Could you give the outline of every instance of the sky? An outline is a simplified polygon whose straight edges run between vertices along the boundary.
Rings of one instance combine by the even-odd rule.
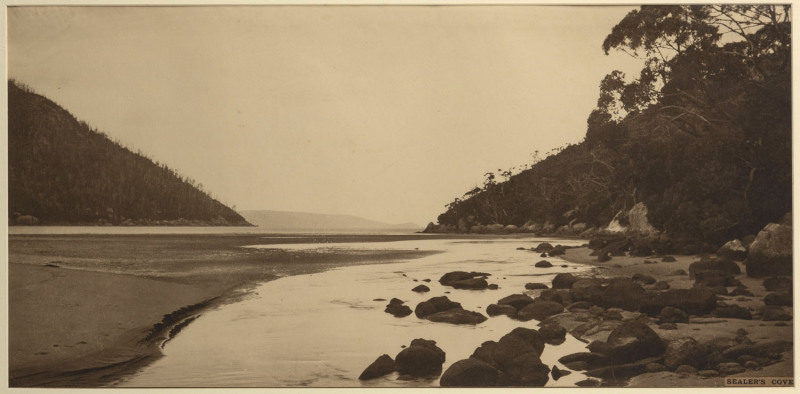
[[[596,104],[601,78],[616,69],[636,74],[642,61],[614,51],[606,57],[601,48],[602,40],[632,6],[337,6],[139,7],[8,7],[8,76],[29,86],[132,150],[140,151],[199,183],[217,199],[240,210],[261,209],[354,215],[390,223],[413,222],[423,226],[444,211],[444,205],[483,182],[485,173],[530,164],[535,150],[541,155],[557,147],[583,140],[587,117]]]

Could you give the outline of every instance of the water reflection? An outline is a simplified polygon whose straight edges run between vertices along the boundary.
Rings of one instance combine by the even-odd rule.
[[[553,258],[548,258],[555,266],[551,268],[537,268],[533,265],[542,258],[534,252],[517,250],[518,245],[529,248],[545,240],[498,239],[485,242],[463,242],[451,240],[420,240],[385,243],[336,244],[335,248],[370,249],[396,248],[400,249],[441,250],[445,252],[407,262],[338,268],[318,274],[287,277],[260,285],[253,296],[241,302],[223,306],[202,316],[186,328],[164,348],[165,356],[143,370],[115,384],[120,386],[137,387],[275,387],[298,386],[329,387],[393,387],[438,386],[438,380],[398,381],[396,374],[362,383],[356,379],[367,365],[384,353],[393,357],[415,338],[433,339],[446,353],[445,369],[454,362],[468,357],[484,341],[498,339],[516,327],[536,328],[537,321],[519,322],[503,316],[495,317],[477,326],[460,326],[418,319],[413,315],[398,319],[382,311],[388,300],[396,296],[413,308],[417,303],[435,296],[446,295],[467,309],[484,313],[486,306],[507,295],[525,292],[524,285],[529,282],[549,283],[558,272],[579,272],[585,268]],[[470,291],[441,286],[437,281],[444,273],[455,270],[492,272],[489,282],[499,284],[500,290]],[[547,345],[541,359],[545,364],[565,369],[556,360],[563,355],[584,350],[584,344],[568,336],[568,340],[560,346]],[[575,372],[556,381],[551,378],[547,386],[571,386],[586,376]],[[294,244],[268,247],[303,249],[321,249],[321,244]],[[410,290],[421,282],[432,290],[421,295]],[[549,240],[552,244],[577,245],[582,241]]]

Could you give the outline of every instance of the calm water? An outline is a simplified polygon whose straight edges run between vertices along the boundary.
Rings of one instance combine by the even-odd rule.
[[[556,258],[547,259],[557,266],[547,269],[533,267],[541,258],[534,252],[514,250],[519,246],[532,247],[545,240],[517,239],[496,239],[491,241],[447,240],[422,240],[376,243],[268,245],[273,248],[335,249],[400,249],[441,250],[445,252],[406,262],[338,268],[318,274],[288,277],[261,284],[250,297],[238,303],[221,306],[197,319],[164,347],[165,356],[144,369],[113,384],[122,387],[285,387],[300,386],[323,387],[385,387],[438,386],[438,380],[398,381],[396,374],[362,383],[357,378],[364,369],[380,355],[386,353],[393,357],[414,338],[433,339],[446,353],[445,369],[454,362],[466,358],[484,341],[498,339],[516,327],[536,328],[537,321],[518,322],[504,316],[494,317],[476,327],[429,322],[415,317],[396,318],[383,311],[387,302],[372,299],[398,297],[413,309],[418,302],[442,295],[461,303],[465,309],[483,312],[488,305],[507,295],[524,292],[525,282],[549,282],[557,272],[581,272],[585,267],[564,262]],[[492,272],[489,282],[498,284],[501,289],[479,291],[457,290],[439,285],[438,280],[442,274],[456,270]],[[584,344],[568,336],[567,342],[558,346],[546,345],[542,360],[552,367],[562,355],[584,350]],[[558,381],[549,380],[548,386],[572,386],[586,377],[574,372]],[[420,294],[410,291],[424,279],[431,279],[429,293]],[[581,241],[549,240],[554,244],[576,245]]]
[[[270,234],[278,233],[293,234],[408,234],[408,231],[400,232],[373,231],[367,230],[362,231],[348,230],[344,232],[333,229],[322,230],[316,229],[310,229],[306,231],[295,230],[282,232],[274,229],[268,229],[257,227],[237,227],[227,226],[223,227],[189,226],[8,226],[9,235],[74,235],[83,234],[106,235],[177,234]]]

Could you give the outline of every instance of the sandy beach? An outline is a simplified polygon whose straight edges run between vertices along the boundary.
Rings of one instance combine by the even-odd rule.
[[[241,248],[240,246],[267,243],[263,237],[251,235],[193,236],[121,236],[83,235],[79,236],[11,236],[9,244],[9,386],[14,387],[82,387],[102,385],[107,379],[146,364],[160,356],[158,346],[168,335],[173,325],[202,311],[236,299],[251,285],[284,276],[318,272],[337,266],[411,259],[431,253],[415,251],[384,251],[364,253],[332,253],[322,254]],[[164,316],[189,306],[159,328],[153,326],[164,321]],[[291,237],[280,241],[291,242]]]
[[[311,249],[246,248],[240,246],[273,243],[308,242],[309,238],[278,238],[270,240],[254,235],[200,236],[12,236],[10,244],[9,293],[10,383],[11,387],[98,387],[145,367],[163,356],[159,345],[177,333],[179,327],[207,310],[241,299],[258,284],[281,277],[316,273],[343,266],[407,261],[436,253],[409,247],[394,249],[330,249],[323,253]],[[735,276],[753,296],[718,295],[716,300],[752,311],[753,320],[691,315],[689,321],[663,329],[654,318],[635,312],[621,311],[621,319],[591,318],[597,325],[591,330],[576,329],[586,324],[586,312],[566,312],[550,317],[582,342],[605,341],[618,322],[632,320],[644,321],[665,341],[691,336],[700,343],[717,338],[736,338],[743,329],[755,346],[779,339],[792,341],[792,322],[763,321],[760,317],[767,291],[762,284],[763,279],[752,279],[743,273]],[[648,275],[674,289],[689,289],[695,284],[686,273],[699,256],[673,256],[676,261],[666,262],[660,257],[614,257],[608,262],[598,262],[587,247],[575,247],[560,256],[578,276],[604,279]],[[723,377],[662,371],[640,374],[631,379],[610,384],[631,387],[722,387]],[[538,253],[513,247],[523,245],[530,249],[540,242],[526,237],[508,237],[496,246],[499,268],[514,260],[535,271],[532,277],[520,276],[517,281],[532,281],[551,270],[538,271],[532,264],[540,259]],[[782,353],[779,360],[727,376],[750,376],[793,377],[792,351]],[[462,290],[453,297],[479,310],[500,295]],[[373,310],[373,297],[397,295],[374,293],[352,295],[356,310]],[[487,263],[466,255],[449,264],[459,268],[483,269]],[[468,236],[444,237],[480,248],[495,237]],[[523,292],[537,298],[539,290],[527,291],[521,282],[515,286],[501,285],[500,294]],[[315,241],[332,242],[364,241],[363,236],[353,239],[341,237]],[[429,275],[434,280],[448,269],[437,266]],[[514,326],[519,322],[495,316],[491,320]],[[438,326],[422,325],[416,329],[437,333]],[[412,280],[402,275],[401,287],[410,286]],[[377,309],[372,316],[381,321],[385,314]],[[314,304],[326,310],[324,298]],[[403,324],[420,325],[414,318]],[[472,348],[460,350],[466,358]],[[412,236],[397,239],[432,239]],[[283,290],[272,297],[291,294]],[[374,236],[373,241],[390,240]],[[453,344],[447,350],[452,351],[459,345]],[[651,291],[653,284],[643,286]]]

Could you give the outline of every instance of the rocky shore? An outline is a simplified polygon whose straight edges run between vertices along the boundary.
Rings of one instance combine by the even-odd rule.
[[[544,258],[557,256],[569,262],[593,266],[592,270],[583,274],[560,273],[549,283],[529,283],[516,294],[502,298],[484,308],[490,319],[506,316],[521,322],[520,326],[497,341],[484,342],[469,358],[454,363],[441,374],[440,385],[463,387],[539,386],[570,373],[582,373],[587,377],[576,384],[583,387],[618,386],[641,387],[712,387],[725,385],[725,378],[776,377],[793,378],[793,306],[791,221],[767,225],[754,239],[731,241],[712,254],[686,255],[660,254],[624,235],[594,237],[581,248],[567,248],[544,243],[528,248],[518,248],[519,253],[532,253]],[[454,324],[480,324],[488,318],[479,313],[463,310],[460,304],[445,297],[435,297],[416,305],[416,317]],[[439,282],[462,291],[486,291],[491,272],[456,272],[444,273]],[[558,346],[567,334],[585,343],[587,350],[562,356],[558,365],[543,365],[539,357],[545,346]],[[381,374],[376,374],[374,365],[367,369],[360,379],[371,379],[398,370],[397,361],[385,354],[376,361],[382,364]],[[521,323],[537,320],[538,329],[524,328]],[[434,368],[425,371],[424,375],[440,375]],[[401,374],[400,379],[412,379],[419,376]]]

